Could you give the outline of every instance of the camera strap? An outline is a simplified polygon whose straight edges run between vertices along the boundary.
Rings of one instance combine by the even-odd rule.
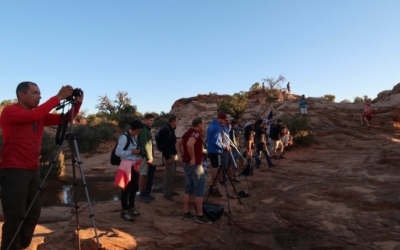
[[[64,114],[63,111],[60,115],[60,118],[59,123],[57,129],[56,136],[55,140],[57,145],[61,145],[63,142],[65,138],[66,130],[67,130],[69,113],[68,111],[67,114]]]

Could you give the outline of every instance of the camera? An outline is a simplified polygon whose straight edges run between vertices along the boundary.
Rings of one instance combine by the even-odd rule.
[[[138,155],[142,157],[143,158],[147,157],[146,153],[144,152],[142,148],[138,146],[136,149],[140,151]]]
[[[66,98],[67,101],[69,101],[73,100],[74,96],[75,97],[81,96],[83,92],[82,91],[82,90],[78,88],[74,88],[76,89],[73,89],[73,91],[72,95]]]

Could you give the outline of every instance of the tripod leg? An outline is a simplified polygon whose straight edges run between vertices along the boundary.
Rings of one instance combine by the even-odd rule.
[[[42,188],[50,173],[60,154],[64,147],[66,143],[66,141],[64,140],[58,151],[56,155],[51,162],[51,164],[37,191],[32,201],[28,207],[25,214],[16,231],[7,248],[7,250],[8,250],[11,248],[12,244],[17,236],[19,234],[23,224],[27,218],[34,204],[34,203],[42,189]]]
[[[73,174],[73,180],[74,200],[75,213],[76,221],[76,230],[78,245],[78,249],[80,250],[81,248],[80,233],[79,214],[79,208],[77,196],[77,187],[78,185],[76,175],[76,170],[75,165],[77,161],[76,160],[76,154],[74,146],[73,140],[70,141],[71,153],[72,170]]]
[[[82,166],[82,162],[81,160],[79,151],[75,135],[72,135],[72,139],[74,151],[76,155],[77,161],[78,159],[78,164],[80,172],[83,185],[85,191],[86,197],[88,204],[90,215],[92,222],[94,230],[95,236],[97,243],[98,249],[101,250],[101,248],[98,236],[97,231],[95,224],[94,215],[91,205],[90,199],[85,178]],[[72,167],[75,168],[75,166]]]
[[[222,167],[219,167],[216,177],[214,181],[211,185],[208,195],[205,201],[206,202],[207,202],[211,193],[211,190],[214,186],[216,182],[219,178],[219,175]]]

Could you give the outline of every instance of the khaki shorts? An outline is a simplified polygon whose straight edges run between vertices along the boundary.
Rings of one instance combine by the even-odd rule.
[[[139,174],[142,175],[146,176],[148,175],[149,165],[146,159],[143,159],[143,163],[139,166]]]

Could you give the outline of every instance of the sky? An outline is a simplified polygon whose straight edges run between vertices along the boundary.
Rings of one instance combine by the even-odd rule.
[[[38,84],[42,94],[42,102],[57,94],[63,84],[83,89],[85,95],[83,107],[90,113],[96,113],[99,96],[107,95],[113,101],[118,91],[127,91],[133,105],[137,105],[139,112],[169,112],[173,103],[178,99],[214,92],[221,94],[233,94],[240,91],[248,91],[251,85],[267,77],[277,78],[281,73],[290,84],[292,93],[315,97],[331,94],[336,96],[336,101],[347,99],[353,101],[354,97],[367,95],[374,98],[383,90],[391,90],[400,80],[400,14],[400,0],[254,0],[247,1],[225,0],[141,0],[94,1],[86,0],[52,1],[48,0],[22,1],[0,1],[0,100],[14,99],[16,86],[23,81],[32,81]]]

